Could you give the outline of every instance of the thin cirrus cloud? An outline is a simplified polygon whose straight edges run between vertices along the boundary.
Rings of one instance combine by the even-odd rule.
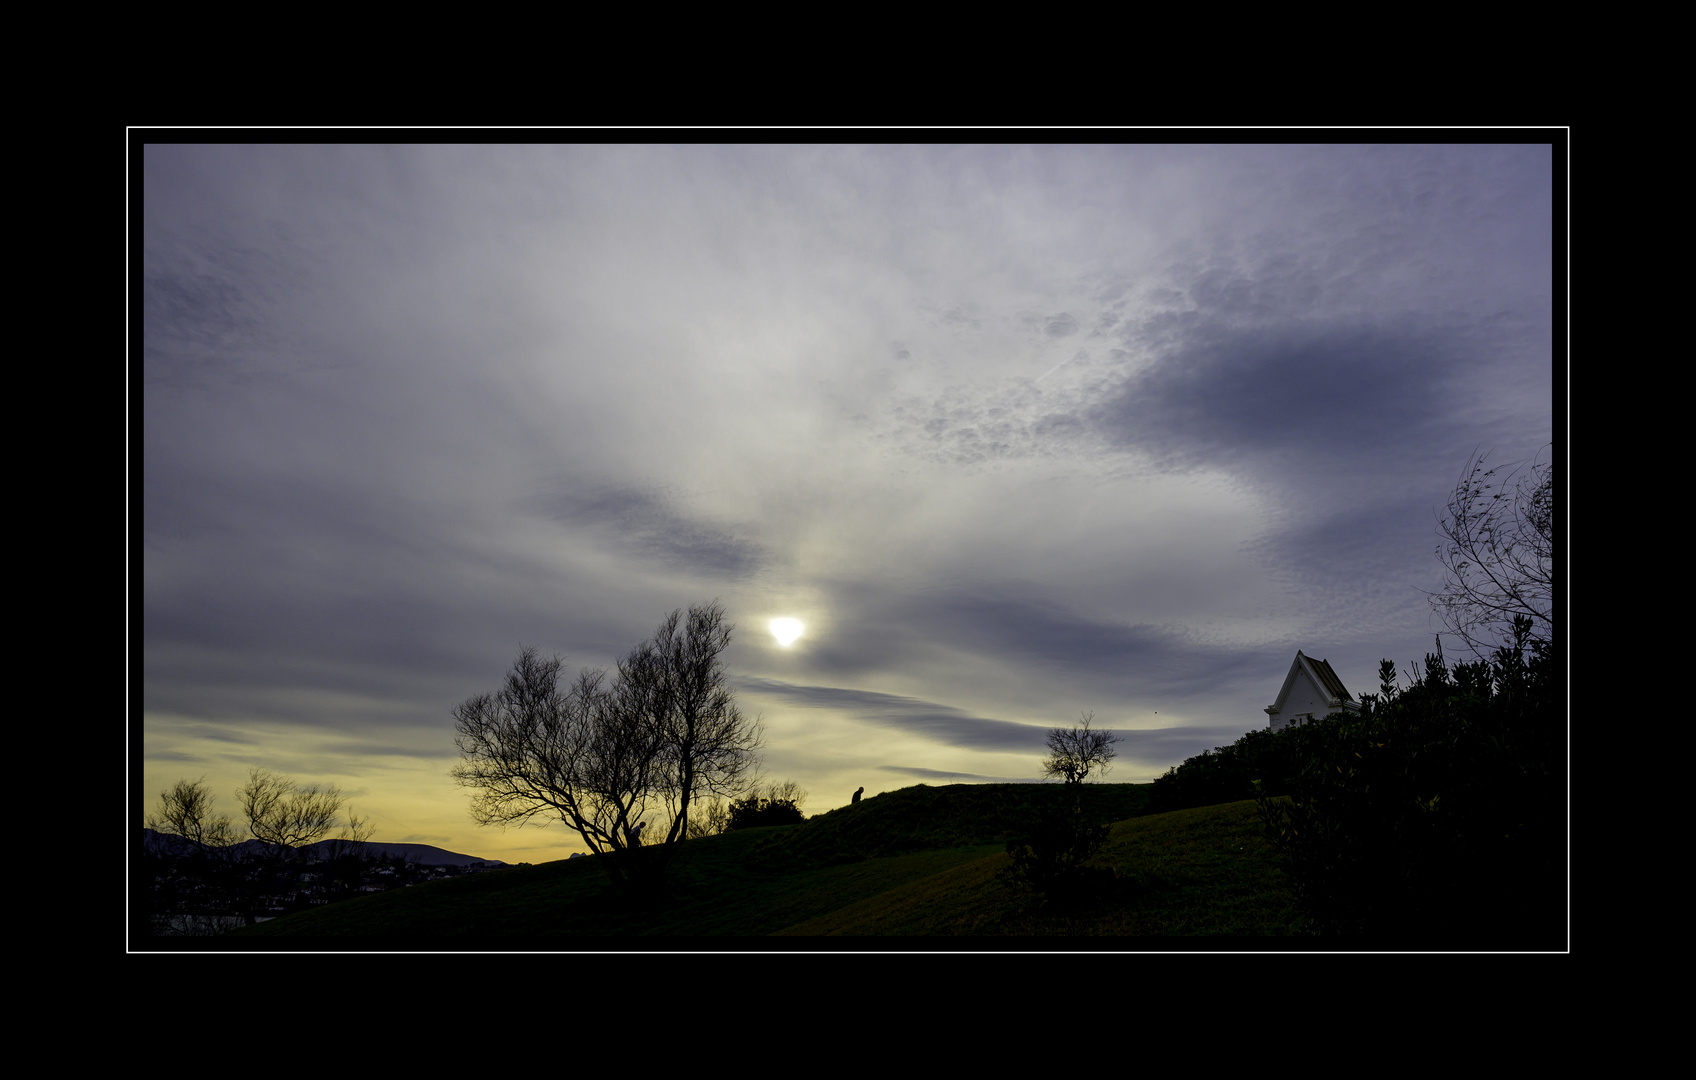
[[[599,538],[606,544],[620,546],[638,553],[642,558],[711,577],[735,579],[755,574],[770,557],[760,544],[688,515],[661,493],[628,486],[578,489],[567,487],[537,503],[540,511],[550,518]]]
[[[1048,727],[970,715],[964,710],[908,696],[854,690],[850,688],[793,684],[771,679],[744,676],[737,683],[744,692],[787,704],[793,708],[826,710],[851,716],[854,721],[965,751],[1012,753],[1040,756],[1045,752]],[[1234,741],[1242,732],[1237,726],[1182,725],[1169,728],[1116,730],[1096,725],[1117,735],[1117,753],[1125,759],[1162,760],[1176,753],[1178,761],[1215,746]],[[880,768],[925,779],[979,779],[975,774],[887,764]]]
[[[737,681],[745,691],[784,701],[798,708],[825,709],[849,713],[858,721],[920,737],[949,746],[978,751],[1040,753],[1047,729],[1019,723],[973,716],[960,709],[905,696],[837,687],[797,685],[766,678],[746,677]]]

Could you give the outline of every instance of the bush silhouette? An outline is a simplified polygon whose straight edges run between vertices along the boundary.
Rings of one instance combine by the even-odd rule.
[[[756,795],[732,802],[726,831],[755,827],[798,824],[804,820],[804,815],[798,805],[792,800],[780,798],[767,798]]]
[[[1297,777],[1333,738],[1342,719],[1333,716],[1277,731],[1261,728],[1249,732],[1230,745],[1215,748],[1192,757],[1155,779],[1150,809],[1160,812],[1231,802],[1256,797],[1257,789],[1269,795],[1288,795]]]
[[[1042,813],[1029,837],[1010,841],[1005,845],[1012,862],[1004,873],[1005,879],[1052,898],[1074,893],[1090,876],[1085,865],[1105,846],[1111,827],[1107,824],[1092,824],[1087,821],[1080,805],[1071,799],[1052,806]]]

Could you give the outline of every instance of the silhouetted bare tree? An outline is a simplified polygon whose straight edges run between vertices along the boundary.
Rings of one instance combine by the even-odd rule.
[[[1512,640],[1515,617],[1531,618],[1535,638],[1548,641],[1553,639],[1553,515],[1555,499],[1553,462],[1540,454],[1535,459],[1515,465],[1498,478],[1501,467],[1485,469],[1485,453],[1472,456],[1439,521],[1438,530],[1443,542],[1435,551],[1444,573],[1443,587],[1428,597],[1447,630],[1480,659]]]
[[[724,800],[714,796],[694,801],[686,828],[686,836],[691,840],[724,833],[727,829],[729,818],[729,804]]]
[[[134,867],[138,874],[133,898],[139,915],[144,902],[146,920],[139,932],[159,936],[212,936],[228,928],[227,911],[237,905],[234,898],[241,886],[242,871],[232,858],[239,833],[230,816],[214,811],[215,797],[201,780],[182,779],[161,794],[158,807],[146,816],[145,826],[164,836],[175,838],[143,852]]]
[[[160,795],[159,807],[147,816],[145,825],[156,832],[175,835],[204,855],[237,843],[237,829],[229,815],[215,812],[212,808],[216,798],[206,786],[203,779],[194,781],[182,779]]]
[[[1044,776],[1063,780],[1069,796],[1047,805],[1032,824],[1030,835],[1009,840],[1006,850],[1010,858],[1005,877],[1053,898],[1071,894],[1083,883],[1113,872],[1089,869],[1088,865],[1107,842],[1111,826],[1087,820],[1083,811],[1083,784],[1090,775],[1106,773],[1115,754],[1116,735],[1110,731],[1093,729],[1093,713],[1087,713],[1071,728],[1053,728],[1046,738],[1050,753],[1043,763]]]
[[[739,795],[753,780],[761,737],[759,720],[746,718],[737,707],[720,659],[734,629],[717,602],[672,612],[649,638],[618,663],[617,677],[608,685],[604,672],[583,671],[568,691],[559,690],[561,659],[542,660],[533,648],[523,649],[499,692],[470,699],[454,709],[461,761],[452,772],[459,784],[475,789],[471,811],[480,824],[521,825],[540,816],[557,818],[576,831],[594,852],[612,855],[605,863],[615,881],[629,881],[630,836],[653,815],[658,827],[648,829],[642,846],[668,850],[688,836],[690,809],[701,800]]]
[[[1093,713],[1082,715],[1082,721],[1070,729],[1058,728],[1051,730],[1047,738],[1050,753],[1043,763],[1043,772],[1046,777],[1062,779],[1066,784],[1080,784],[1092,773],[1103,774],[1109,770],[1111,761],[1117,755],[1114,745],[1118,740],[1114,732],[1092,729]]]
[[[271,860],[280,863],[295,860],[302,848],[323,839],[337,824],[347,800],[335,785],[299,785],[290,778],[262,768],[254,768],[238,795],[252,837],[264,846]],[[341,839],[363,842],[372,832],[366,822],[350,815],[348,823],[342,827]]]
[[[741,714],[724,672],[721,655],[730,643],[733,625],[727,622],[722,605],[716,602],[670,613],[649,641],[638,646],[619,666],[619,685],[630,695],[636,710],[660,735],[663,766],[656,780],[670,822],[663,842],[668,846],[684,839],[691,802],[701,797],[738,795],[752,784],[759,763],[755,752],[761,744],[761,725]]]

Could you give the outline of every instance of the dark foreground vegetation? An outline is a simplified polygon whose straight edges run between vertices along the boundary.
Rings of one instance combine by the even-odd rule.
[[[1565,697],[1556,656],[1524,617],[1516,621],[1513,639],[1488,659],[1450,664],[1439,651],[1398,679],[1392,662],[1382,663],[1379,692],[1363,696],[1359,716],[1342,715],[1275,733],[1263,730],[1190,759],[1154,782],[1151,807],[1161,811],[1253,796],[1302,909],[1301,929],[1307,934],[1437,947],[1563,948],[1567,915]]]
[[[265,939],[331,938],[376,946],[571,947],[571,939],[710,938],[801,935],[1086,936],[1145,938],[1276,939],[1295,932],[1299,914],[1252,801],[1153,816],[1145,814],[1151,785],[1088,784],[1079,792],[1054,784],[907,787],[790,826],[744,829],[687,842],[671,858],[665,892],[635,901],[587,859],[568,860],[424,885],[273,920],[222,938],[229,947],[262,947]],[[1075,800],[1090,820],[1114,823],[1092,864],[1101,871],[1089,888],[1065,897],[1048,896],[1006,881],[1008,842],[1025,836],[1031,821]]]
[[[1563,948],[1566,928],[1565,698],[1554,657],[1524,618],[1516,620],[1515,637],[1489,660],[1449,665],[1440,654],[1428,655],[1403,687],[1385,661],[1380,693],[1364,697],[1361,717],[1339,722],[1311,761],[1289,783],[1288,800],[1261,793],[1259,804],[1303,908],[1305,929],[1321,935],[1392,936],[1423,945],[1472,944],[1488,947]]]

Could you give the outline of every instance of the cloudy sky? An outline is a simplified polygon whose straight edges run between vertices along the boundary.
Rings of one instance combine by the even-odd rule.
[[[583,845],[564,828],[479,829],[454,781],[453,705],[495,687],[523,644],[593,668],[609,666],[673,609],[719,597],[739,629],[727,659],[743,707],[766,723],[765,774],[806,787],[812,813],[905,785],[1034,779],[1046,730],[1088,712],[1123,736],[1112,780],[1146,782],[1189,756],[1260,726],[1297,649],[1328,659],[1355,695],[1374,689],[1379,658],[1414,661],[1432,648],[1435,514],[1476,447],[1503,463],[1530,457],[1552,438],[1554,154],[1549,146],[147,146],[132,166],[143,184],[141,348],[129,387],[139,420],[142,783],[137,814],[177,777],[206,777],[226,810],[251,765],[340,785],[387,839],[512,860],[557,859]],[[788,649],[767,628],[781,616],[807,625]]]

